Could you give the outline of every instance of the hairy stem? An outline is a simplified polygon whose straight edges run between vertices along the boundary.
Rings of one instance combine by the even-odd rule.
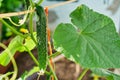
[[[48,64],[50,68],[50,70],[51,70],[53,75],[55,79],[56,80],[58,80],[56,75],[51,64],[50,63],[48,59]]]
[[[60,52],[57,52],[53,54],[48,57],[49,59],[52,58],[53,58],[61,54]]]
[[[0,19],[1,22],[7,27],[11,30],[13,30],[11,31],[18,35],[20,35],[20,36],[25,38],[25,36],[21,33],[19,32],[11,26],[5,21],[2,19]]]
[[[32,0],[30,0],[30,4],[33,8],[34,6],[34,4]]]
[[[29,17],[30,19],[29,24],[31,37],[32,39],[35,43],[36,45],[37,43],[34,37],[33,32],[33,13],[31,13]]]
[[[25,46],[24,46],[31,57],[37,66],[39,65],[38,61],[37,60],[29,49]]]
[[[82,73],[81,73],[79,78],[78,79],[78,80],[82,80],[82,79],[86,73],[89,69],[84,69]]]

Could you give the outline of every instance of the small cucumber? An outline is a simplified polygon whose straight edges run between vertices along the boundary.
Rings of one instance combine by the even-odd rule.
[[[42,72],[44,69],[44,72],[47,66],[47,60],[48,56],[47,52],[48,54],[47,47],[47,35],[46,26],[47,28],[46,21],[46,15],[43,7],[41,6],[36,5],[36,11],[38,16],[38,20],[36,24],[37,24],[36,28],[37,26],[37,43],[38,57],[39,67]]]

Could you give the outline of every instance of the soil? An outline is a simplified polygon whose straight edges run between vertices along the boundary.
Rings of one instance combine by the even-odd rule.
[[[64,58],[60,60],[55,63],[56,64],[56,68],[54,69],[56,69],[56,73],[58,77],[59,80],[77,80],[79,76],[82,71],[82,67],[81,69],[80,66],[71,61],[70,61],[65,58]],[[91,71],[88,71],[84,77],[83,80],[92,80],[92,77],[90,75]],[[78,70],[79,70],[79,71],[78,72]]]
[[[58,78],[58,80],[77,80],[77,79],[82,71],[82,69],[79,65],[74,63],[75,62],[70,61],[67,59],[63,57],[63,58],[60,59],[55,62],[55,71]],[[18,53],[17,52],[18,56],[16,60],[18,68],[18,77],[19,77],[26,71],[28,71],[34,67],[32,66],[36,66],[35,65],[28,53],[24,52],[25,53]],[[91,75],[91,71],[88,71],[82,80],[93,80]],[[37,80],[37,73],[36,73],[31,76],[26,79],[28,80]],[[34,55],[37,59],[37,54],[36,50],[33,50]],[[46,80],[45,77],[46,76],[42,76],[41,75],[40,80]],[[8,70],[8,71],[12,71],[12,65]],[[104,79],[99,79],[102,80]]]
[[[75,64],[74,62],[70,61],[63,57],[64,58],[62,58],[56,62],[55,63],[55,71],[58,78],[58,80],[77,80],[77,79],[82,71],[82,67],[81,69],[80,66]],[[28,71],[34,67],[32,66],[36,66],[35,65],[28,53],[21,53],[17,59],[16,60],[18,67],[19,71],[18,69],[19,73],[18,71],[18,76],[19,78],[22,74],[23,73],[27,70]],[[83,80],[93,80],[91,76],[91,71],[88,71],[84,77]],[[36,73],[34,74],[30,77],[26,80],[37,80],[37,74]],[[33,52],[37,59],[37,54],[36,50],[33,50]],[[42,76],[40,80],[46,80],[44,78],[46,77]],[[11,70],[12,70],[12,66],[11,68],[8,69]],[[77,68],[79,69],[76,69]]]

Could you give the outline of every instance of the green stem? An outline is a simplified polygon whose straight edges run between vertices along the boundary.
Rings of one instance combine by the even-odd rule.
[[[33,9],[34,5],[34,4],[32,0],[30,0],[30,4],[32,7]]]
[[[10,51],[9,52],[9,48],[8,50],[7,48],[4,44],[0,43],[0,46],[7,50],[8,54],[10,57],[11,61],[13,64],[14,72],[10,80],[16,80],[17,74],[18,72],[17,65],[14,58],[13,57]]]
[[[39,5],[45,0],[39,0],[39,2],[37,4]]]
[[[59,80],[58,79],[50,63],[48,59],[48,64],[53,75],[55,79],[55,80]]]
[[[48,57],[49,59],[52,58],[53,58],[61,54],[60,52],[57,52],[53,54]]]
[[[79,78],[78,79],[78,80],[82,80],[82,79],[86,73],[89,69],[84,69],[82,73],[81,73]]]
[[[0,43],[2,40],[2,23],[0,21]]]
[[[13,31],[11,32],[13,32],[18,35],[20,35],[20,36],[25,38],[25,36],[21,33],[19,32],[8,24],[7,22],[2,19],[0,19],[1,22],[7,27]]]
[[[31,57],[38,67],[39,64],[37,60],[29,49],[25,46],[24,46]]]
[[[0,74],[0,79],[1,79],[4,80],[2,79],[8,80],[8,76],[12,75],[14,72],[8,72],[5,74]]]
[[[34,37],[33,32],[33,13],[30,13],[29,19],[30,18],[29,24],[31,37],[32,39],[35,43],[36,45],[37,43]]]

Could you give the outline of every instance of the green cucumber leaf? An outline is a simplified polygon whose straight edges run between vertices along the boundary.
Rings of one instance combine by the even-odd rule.
[[[27,37],[25,40],[24,46],[25,46],[30,50],[34,49],[36,45],[34,41],[33,41],[31,37]],[[36,41],[36,35],[37,35],[35,31],[33,34],[33,35]],[[28,51],[26,49],[23,51]]]
[[[62,23],[58,25],[54,33],[53,38],[55,49],[59,52],[63,53],[67,58],[74,61],[78,63],[83,67],[88,68],[119,68],[120,66],[120,58],[119,60],[120,54],[120,38],[117,32],[116,31],[115,26],[112,20],[108,17],[102,14],[95,12],[84,5],[82,5],[76,8],[70,15],[72,23]]]
[[[12,39],[12,41],[9,43],[8,48],[1,53],[0,53],[0,63],[1,65],[6,66],[9,64],[10,61],[10,58],[9,55],[8,56],[7,49],[9,49],[11,53],[14,56],[15,54],[18,50],[19,52],[23,52],[28,50],[26,50],[26,48],[24,46],[26,46],[30,50],[34,49],[35,46],[37,45],[34,42],[30,37],[28,37],[25,39],[25,42],[24,42],[24,38],[21,37],[19,36],[16,36],[14,39]],[[36,40],[36,33],[34,33],[34,36]],[[23,43],[24,42],[24,43]]]
[[[25,80],[25,78],[28,73],[28,71],[26,71],[16,80]]]
[[[102,77],[106,77],[107,80],[120,80],[120,75],[116,74],[111,71],[104,69],[98,68],[94,68],[96,69],[91,69],[93,73],[94,73]]]
[[[10,43],[8,46],[8,48],[11,53],[11,55],[13,55],[14,57],[15,52],[21,50],[22,46],[21,48],[22,45],[20,44],[22,44],[24,39],[19,36],[16,36]],[[4,66],[7,66],[9,64],[10,60],[10,58],[7,52],[7,49],[3,51],[0,55],[0,64]]]

